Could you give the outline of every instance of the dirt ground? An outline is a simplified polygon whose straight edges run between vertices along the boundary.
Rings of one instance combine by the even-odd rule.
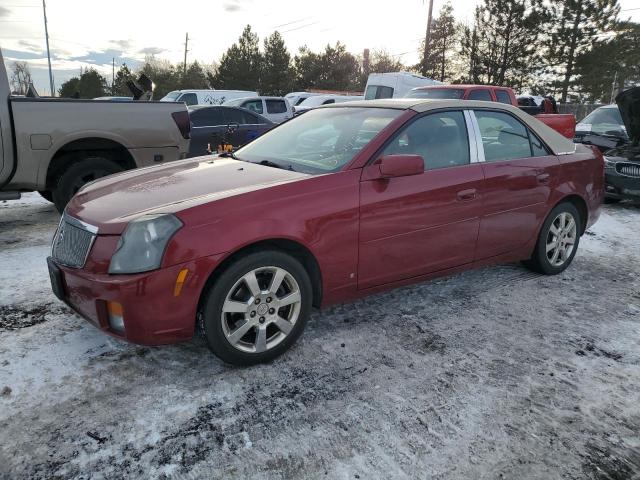
[[[68,310],[50,292],[45,260],[58,218],[51,205],[34,194],[18,202],[0,203],[0,479],[226,478],[285,479],[640,479],[640,207],[626,204],[607,206],[600,221],[583,237],[573,265],[560,276],[540,277],[517,265],[493,267],[404,288],[314,314],[303,337],[291,351],[269,365],[247,368],[227,367],[209,353],[201,339],[178,345],[154,348],[139,347],[108,338]]]

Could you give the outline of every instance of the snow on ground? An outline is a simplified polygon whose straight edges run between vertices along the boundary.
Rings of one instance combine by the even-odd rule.
[[[241,369],[226,366],[210,354],[200,338],[180,345],[153,348],[131,345],[106,337],[58,302],[50,291],[45,261],[58,217],[51,205],[32,193],[19,202],[0,203],[0,478],[227,478],[286,479],[290,478],[581,479],[640,479],[640,207],[626,204],[606,206],[602,218],[582,239],[574,264],[558,277],[537,276],[517,265],[492,267],[404,288],[314,314],[301,340],[291,351],[269,365]]]

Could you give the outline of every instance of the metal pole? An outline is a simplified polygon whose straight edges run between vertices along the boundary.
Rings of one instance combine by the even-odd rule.
[[[52,72],[50,52],[49,43],[48,28],[47,24],[46,7],[45,0],[43,0],[43,10],[44,18],[45,34],[47,51],[48,63],[49,72],[50,86],[51,96],[53,97],[55,96],[53,76]]]
[[[114,91],[115,83],[115,57],[112,57],[112,88],[111,90],[112,96],[115,96],[115,89]]]
[[[183,71],[183,77],[186,76],[187,61],[188,41],[188,32],[186,33],[185,42],[184,60]]]
[[[612,88],[610,101],[611,105],[614,101],[614,97],[615,89],[617,81],[617,70],[614,75],[614,79],[612,84]]]
[[[428,20],[426,32],[424,50],[422,70],[421,74],[426,77],[427,71],[427,64],[428,54],[430,45],[430,32],[431,28],[432,20],[433,0],[429,0]]]

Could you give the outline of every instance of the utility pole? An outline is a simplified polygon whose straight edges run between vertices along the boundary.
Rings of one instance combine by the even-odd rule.
[[[112,57],[112,96],[115,96],[115,57]]]
[[[47,51],[48,63],[49,72],[50,88],[51,96],[53,97],[55,96],[53,76],[52,72],[50,52],[49,43],[48,28],[47,24],[46,7],[45,0],[43,0],[43,10],[44,18],[45,34]]]
[[[428,54],[430,46],[430,35],[432,20],[433,0],[429,0],[428,19],[425,39],[424,52],[422,64],[422,69],[421,74],[426,77],[427,74],[427,66]]]
[[[186,77],[187,60],[188,44],[188,32],[186,33],[185,42],[184,58],[183,71],[183,78]]]
[[[612,83],[612,89],[611,93],[610,102],[612,104],[614,102],[615,92],[617,81],[618,72],[616,70],[615,72],[614,79]]]

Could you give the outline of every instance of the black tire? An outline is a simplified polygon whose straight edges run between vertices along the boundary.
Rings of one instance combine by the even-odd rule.
[[[38,191],[41,197],[50,202],[53,203],[53,201],[52,192],[48,191]]]
[[[68,202],[77,192],[82,186],[89,182],[102,177],[123,171],[123,168],[115,162],[104,157],[100,156],[89,156],[75,162],[67,169],[62,174],[58,179],[57,184],[53,191],[52,198],[57,210],[62,213]]]
[[[582,220],[578,211],[572,203],[564,202],[555,207],[549,214],[542,227],[533,253],[531,258],[523,263],[532,270],[539,273],[547,275],[553,275],[558,274],[565,270],[571,263],[578,249],[580,237],[583,231]],[[561,213],[567,213],[571,215],[575,222],[576,231],[574,247],[571,253],[564,261],[565,262],[558,266],[552,264],[551,260],[547,257],[547,245],[550,235],[554,236],[550,230],[553,223]]]
[[[604,203],[607,204],[615,204],[620,202],[621,200],[622,199],[608,196],[605,195],[604,199]]]
[[[244,366],[267,362],[282,354],[292,346],[303,331],[311,312],[312,304],[312,287],[310,278],[306,270],[298,260],[280,251],[270,250],[250,253],[231,264],[216,280],[209,288],[205,295],[201,310],[201,327],[209,348],[220,359],[230,364]],[[236,347],[228,340],[224,330],[230,314],[226,313],[223,320],[223,307],[228,294],[233,294],[234,288],[244,275],[257,269],[273,267],[285,270],[294,278],[299,289],[300,299],[298,314],[292,328],[280,342],[260,353],[243,351]],[[242,338],[255,335],[256,346],[259,326],[255,325]],[[241,316],[240,325],[250,319],[248,311],[246,315],[242,313],[234,314]],[[254,308],[254,303],[249,303],[250,308]],[[262,283],[259,289],[264,290]],[[257,322],[254,316],[252,322]]]

